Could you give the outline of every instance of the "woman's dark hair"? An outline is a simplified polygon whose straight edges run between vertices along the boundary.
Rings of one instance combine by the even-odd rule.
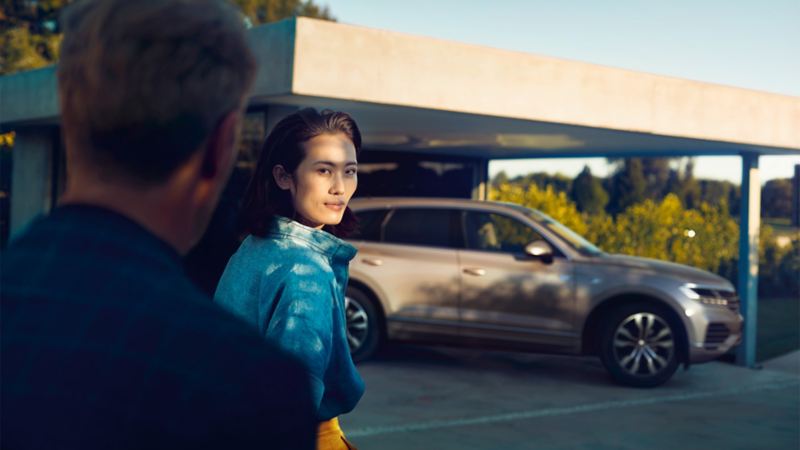
[[[273,176],[273,166],[280,165],[289,173],[294,173],[299,165],[306,156],[302,144],[319,135],[342,133],[352,142],[358,155],[361,148],[361,135],[355,120],[348,113],[325,110],[319,112],[312,108],[306,108],[289,115],[276,124],[265,140],[253,175],[245,192],[240,219],[241,228],[244,233],[263,237],[274,216],[279,215],[293,219],[295,212],[290,192],[279,188]],[[355,215],[348,206],[339,225],[326,225],[323,229],[338,237],[346,237],[356,230],[357,220]]]

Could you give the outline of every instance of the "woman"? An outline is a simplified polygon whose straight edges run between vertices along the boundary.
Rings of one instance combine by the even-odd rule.
[[[228,263],[216,291],[215,301],[254,326],[267,338],[302,361],[310,371],[319,422],[318,449],[343,449],[352,448],[338,425],[338,416],[353,410],[363,393],[364,385],[351,359],[346,334],[344,294],[348,278],[348,265],[357,250],[339,238],[355,227],[355,217],[347,206],[357,187],[357,155],[361,145],[361,136],[355,121],[346,113],[304,109],[281,120],[266,139],[253,176],[245,194],[242,215],[244,230],[248,235]]]

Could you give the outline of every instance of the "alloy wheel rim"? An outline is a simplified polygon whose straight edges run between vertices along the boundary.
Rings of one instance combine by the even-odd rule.
[[[635,313],[623,320],[615,331],[613,341],[614,357],[621,368],[630,375],[641,376],[653,376],[664,370],[673,358],[675,345],[673,333],[669,325],[660,317],[651,313]]]
[[[366,338],[369,327],[367,314],[364,308],[355,300],[345,295],[346,332],[348,342],[351,352],[358,350],[363,344]]]

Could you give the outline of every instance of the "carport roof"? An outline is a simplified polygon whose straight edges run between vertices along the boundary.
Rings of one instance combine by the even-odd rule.
[[[249,31],[261,65],[251,104],[327,107],[351,112],[360,124],[366,144],[372,148],[405,151],[410,150],[493,159],[535,157],[648,155],[800,154],[800,98],[636,72],[620,69],[304,18],[297,18],[255,28]],[[0,124],[5,128],[26,124],[56,121],[58,112],[53,67],[0,78]]]

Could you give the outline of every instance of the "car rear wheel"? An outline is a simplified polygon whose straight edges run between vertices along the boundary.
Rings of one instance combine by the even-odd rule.
[[[607,317],[606,325],[601,334],[601,360],[613,379],[620,384],[638,387],[653,387],[664,383],[674,374],[679,364],[678,333],[682,332],[680,327],[676,324],[671,314],[662,306],[646,303],[636,303],[623,306],[612,311]]]
[[[372,300],[369,296],[356,287],[348,286],[345,297],[345,309],[347,328],[347,337],[352,358],[356,362],[364,361],[374,355],[378,348],[380,343],[381,334],[379,313]]]

